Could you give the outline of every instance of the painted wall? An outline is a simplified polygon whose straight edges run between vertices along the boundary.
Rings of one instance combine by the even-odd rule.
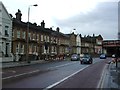
[[[0,4],[0,35],[1,33],[0,38],[0,58],[2,56],[3,57],[7,57],[5,56],[10,57],[11,57],[11,47],[12,33],[12,20],[7,11],[5,7],[1,1]]]

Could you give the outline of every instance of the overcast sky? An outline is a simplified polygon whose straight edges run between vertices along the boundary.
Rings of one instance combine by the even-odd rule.
[[[70,33],[73,31],[76,33],[82,34],[83,36],[86,35],[93,35],[93,32],[96,36],[97,35],[101,34],[105,40],[116,39],[117,39],[118,29],[118,1],[120,0],[1,0],[8,11],[10,13],[15,17],[15,13],[20,9],[22,13],[22,21],[27,22],[28,13],[28,9],[29,5],[38,4],[38,6],[36,7],[30,7],[30,22],[34,23],[35,21],[39,26],[42,20],[46,21],[45,22],[45,26],[46,28],[53,27],[53,29],[56,29],[56,27],[60,27],[60,31],[63,33]],[[75,29],[76,29],[76,31],[72,30]]]

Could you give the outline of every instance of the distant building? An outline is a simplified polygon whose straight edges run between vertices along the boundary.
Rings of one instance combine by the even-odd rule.
[[[101,35],[95,36],[93,33],[93,36],[88,36],[90,35],[82,37],[81,38],[81,43],[82,41],[81,48],[81,53],[87,53],[95,55],[95,54],[98,55],[96,54],[101,54],[102,52],[102,43],[103,39]]]
[[[103,49],[105,53],[109,56],[112,56],[112,54],[118,54],[120,58],[120,53],[119,55],[120,49],[120,40],[104,40],[103,43]]]
[[[102,47],[103,43],[103,37],[100,35],[96,36],[95,37],[96,41],[94,42],[96,42],[95,47],[95,52],[96,54],[100,54],[103,53],[103,45]]]
[[[76,39],[77,35],[73,32],[69,34],[65,34],[69,36],[69,41],[70,39],[69,44],[69,51],[70,55],[76,53],[77,53],[77,42],[76,44],[77,40]]]
[[[95,36],[93,33],[93,36],[88,36],[90,35],[82,37],[82,35],[80,34],[75,34],[74,32],[70,34],[65,34],[69,36],[70,41],[69,44],[70,42],[69,46],[70,54],[75,54],[73,53],[79,54],[83,54],[88,53],[94,55],[96,55],[101,54],[103,50],[102,49],[102,45],[103,39],[101,35]]]
[[[76,52],[77,54],[81,54],[81,34],[77,34],[76,39],[76,44],[77,48],[76,46]]]
[[[2,56],[2,61],[0,61],[0,62],[11,61],[12,60],[11,55],[11,46],[12,32],[12,19],[10,15],[8,13],[5,7],[1,1],[0,3],[0,59]]]

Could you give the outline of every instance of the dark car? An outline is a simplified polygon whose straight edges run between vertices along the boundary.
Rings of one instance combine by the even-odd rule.
[[[100,59],[106,59],[107,58],[105,54],[101,54],[100,57]]]
[[[80,55],[76,54],[73,54],[71,57],[71,61],[76,61],[80,60]]]
[[[81,58],[80,63],[81,61],[81,64],[87,63],[88,64],[92,64],[93,60],[91,56],[88,54],[86,55],[85,55]]]

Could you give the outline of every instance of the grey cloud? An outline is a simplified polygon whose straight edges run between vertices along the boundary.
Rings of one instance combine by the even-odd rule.
[[[81,15],[81,13],[65,20],[61,20],[55,19],[54,20],[58,26],[60,26],[63,30],[65,29],[63,28],[68,29],[76,28],[77,32],[83,34],[91,34],[96,33],[94,34],[99,34],[103,35],[104,39],[116,39],[117,35],[118,27],[118,3],[116,2],[102,2],[98,4],[94,10],[85,14],[83,12]],[[66,30],[64,31],[62,32],[67,33],[69,32],[65,32],[70,30]]]

